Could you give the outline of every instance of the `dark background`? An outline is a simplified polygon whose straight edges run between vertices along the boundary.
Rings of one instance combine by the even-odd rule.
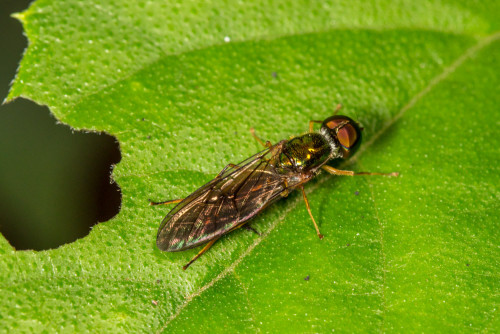
[[[101,133],[86,133],[73,131],[66,125],[58,123],[47,108],[25,99],[18,99],[12,102],[0,106],[0,231],[13,247],[19,250],[26,249],[39,250],[53,248],[85,236],[96,223],[108,220],[118,213],[121,197],[118,186],[110,181],[111,166],[120,160],[120,152],[114,137]],[[0,55],[0,101],[4,100],[8,93],[10,83],[13,79],[27,43],[21,23],[10,16],[12,13],[24,11],[32,1],[24,0],[1,0],[0,5],[0,44],[2,48]]]

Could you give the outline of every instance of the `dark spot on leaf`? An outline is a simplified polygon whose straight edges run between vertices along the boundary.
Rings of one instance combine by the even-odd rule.
[[[354,194],[357,196],[358,194],[359,196],[359,191],[356,191]]]
[[[310,277],[308,274],[304,279],[305,281],[309,281]]]
[[[467,262],[466,266],[470,266],[469,262],[468,264]]]
[[[346,246],[349,247],[350,245],[350,243],[347,243]]]
[[[277,72],[272,72],[272,76],[273,78],[277,78],[278,75]]]

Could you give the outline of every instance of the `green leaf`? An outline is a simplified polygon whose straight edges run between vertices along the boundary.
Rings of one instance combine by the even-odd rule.
[[[383,332],[494,331],[500,327],[495,313],[498,305],[499,152],[498,126],[500,41],[498,2],[438,1],[390,1],[300,2],[196,3],[113,1],[107,3],[39,0],[19,16],[30,41],[8,99],[23,96],[49,106],[58,119],[75,128],[109,132],[118,138],[123,158],[112,174],[124,193],[121,211],[115,218],[94,228],[89,236],[54,250],[39,252],[13,250],[4,238],[0,238],[0,264],[1,286],[0,327],[11,331],[174,332],[275,332],[378,331]],[[300,195],[293,193],[258,216],[252,224],[262,236],[239,230],[222,239],[185,272],[180,268],[199,250],[164,254],[155,247],[156,229],[169,207],[148,207],[148,198],[158,200],[184,197],[216,175],[228,163],[242,160],[260,149],[247,130],[254,126],[260,136],[273,142],[306,131],[308,120],[328,118],[338,102],[344,105],[342,112],[363,123],[365,142],[356,156],[341,167],[358,171],[400,171],[400,178],[320,176],[306,187],[311,205],[325,239],[318,240]]]

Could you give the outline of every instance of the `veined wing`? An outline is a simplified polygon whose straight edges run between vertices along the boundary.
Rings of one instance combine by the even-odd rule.
[[[236,166],[228,169],[222,175],[217,177],[194,192],[172,209],[162,222],[158,230],[157,241],[158,248],[165,251],[180,251],[195,247],[232,230],[254,216],[281,194],[285,189],[285,185],[281,176],[275,172],[271,163],[276,160],[280,153],[284,142],[281,142],[247,159]]]

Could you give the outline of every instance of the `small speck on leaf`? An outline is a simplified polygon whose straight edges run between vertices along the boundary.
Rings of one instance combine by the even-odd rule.
[[[309,281],[310,277],[308,274],[304,279],[305,281]]]
[[[155,306],[159,305],[158,304],[158,301],[154,300],[152,300],[152,304]]]

